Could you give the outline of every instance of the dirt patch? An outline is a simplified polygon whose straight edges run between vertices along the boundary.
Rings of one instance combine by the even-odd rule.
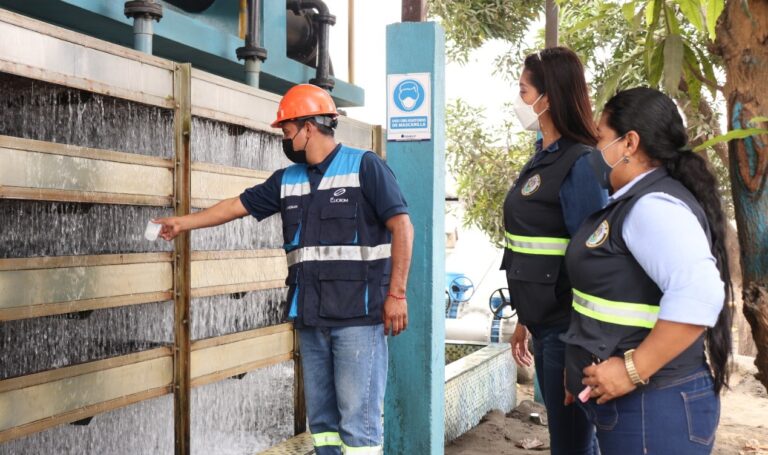
[[[731,390],[725,392],[722,397],[721,417],[713,453],[717,455],[768,455],[768,394],[763,386],[756,380],[751,371],[735,371],[731,379]],[[445,455],[482,455],[497,454],[501,455],[544,454],[549,453],[548,434],[546,427],[532,422],[529,417],[531,412],[539,412],[538,408],[531,408],[526,404],[507,415],[499,411],[493,411],[485,416],[477,427],[445,446]],[[518,385],[518,403],[522,404],[527,400],[532,400],[533,391],[531,385]],[[518,447],[523,440],[531,441],[535,439],[544,442],[546,449],[532,450]],[[540,414],[544,420],[547,414],[541,409]]]

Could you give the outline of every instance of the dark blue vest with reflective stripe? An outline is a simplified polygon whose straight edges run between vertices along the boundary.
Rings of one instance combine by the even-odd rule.
[[[382,322],[382,308],[388,289],[391,266],[390,233],[361,192],[360,165],[365,151],[348,147],[342,145],[316,188],[311,188],[306,165],[294,165],[285,169],[281,185],[281,212],[283,224],[284,248],[287,254],[290,313],[297,327],[311,326],[330,327],[378,324]]]
[[[567,344],[566,366],[569,391],[581,392],[582,369],[597,359],[603,360],[613,356],[623,356],[624,351],[637,347],[646,337],[655,323],[655,318],[649,325],[638,322],[643,314],[642,308],[658,308],[663,293],[633,256],[622,237],[623,222],[636,202],[644,195],[657,192],[666,193],[684,202],[698,219],[708,237],[711,238],[707,219],[698,201],[681,183],[670,176],[664,168],[658,168],[638,182],[625,194],[610,203],[602,210],[588,217],[573,237],[567,251],[566,262],[574,291],[574,312],[568,331],[561,337]],[[704,363],[703,335],[686,350],[656,373],[653,378],[656,385],[689,374]],[[620,306],[609,306],[607,315],[601,314],[600,301],[620,302]],[[579,311],[577,305],[588,308],[591,300],[599,303],[595,308]],[[633,304],[639,310],[633,311]]]
[[[507,235],[566,239],[570,237],[566,227],[560,199],[560,189],[564,180],[577,160],[593,148],[561,138],[559,142],[559,150],[553,153],[545,152],[544,156],[534,165],[528,162],[507,194],[504,204],[504,225]],[[564,252],[559,255],[543,255],[510,250],[508,236],[501,269],[505,270],[511,299],[521,323],[530,326],[567,324],[570,316],[571,289],[564,263]]]

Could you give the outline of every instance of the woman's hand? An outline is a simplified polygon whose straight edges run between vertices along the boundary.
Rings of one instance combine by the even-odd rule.
[[[514,332],[510,339],[510,342],[512,346],[512,355],[517,364],[527,367],[531,366],[533,362],[533,358],[532,355],[528,349],[528,337],[529,333],[526,327],[518,322],[515,328]]]
[[[597,398],[597,404],[601,404],[629,393],[636,388],[628,374],[625,366],[624,359],[619,357],[610,357],[610,358],[598,364],[591,365],[583,369],[584,377],[581,382],[591,388],[590,397]]]

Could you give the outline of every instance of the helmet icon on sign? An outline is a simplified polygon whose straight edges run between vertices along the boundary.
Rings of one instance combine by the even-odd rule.
[[[425,96],[423,87],[420,83],[412,79],[408,79],[400,82],[394,89],[394,102],[397,108],[405,112],[410,112],[416,110],[423,104]]]

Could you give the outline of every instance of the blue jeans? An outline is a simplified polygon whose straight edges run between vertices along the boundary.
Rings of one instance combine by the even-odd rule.
[[[304,389],[310,430],[312,434],[317,455],[340,455],[345,448],[356,448],[355,454],[381,454],[383,439],[383,403],[386,383],[388,355],[386,338],[382,324],[367,326],[320,328],[299,328],[300,348],[304,378]]]
[[[638,389],[629,394],[601,405],[597,405],[595,399],[581,405],[595,426],[602,455],[662,454],[678,454],[683,455],[708,454],[712,452],[720,410],[720,398],[715,394],[712,378],[708,368],[704,367],[690,375],[659,387],[651,385]]]
[[[565,345],[559,338],[560,334],[565,333],[568,327],[567,326],[537,326],[529,327],[533,338],[535,370],[541,393],[546,407],[551,450],[551,455],[572,454],[580,454],[591,455],[597,453],[593,426],[575,404],[567,406],[563,405],[565,397],[564,375],[565,361]]]

